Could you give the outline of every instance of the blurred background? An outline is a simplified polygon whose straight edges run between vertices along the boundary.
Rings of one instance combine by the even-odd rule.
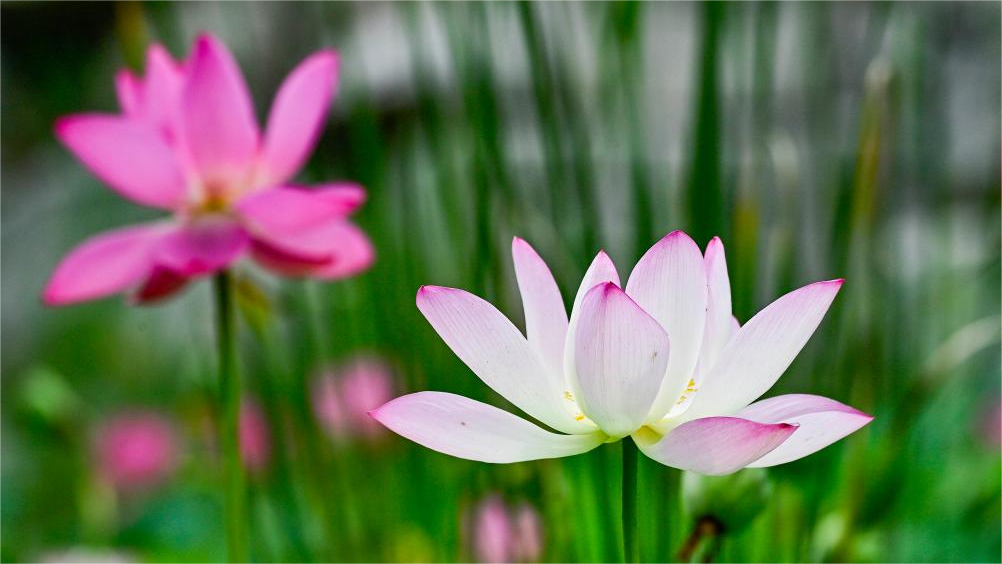
[[[2,3],[0,48],[2,88],[2,542],[2,561],[203,561],[223,558],[219,459],[214,438],[216,382],[209,283],[202,282],[161,306],[137,308],[118,298],[60,309],[42,308],[39,295],[56,262],[77,242],[99,231],[158,216],[115,196],[53,140],[55,117],[80,111],[117,111],[112,75],[120,67],[141,68],[146,46],[159,41],[181,58],[199,30],[213,31],[230,46],[247,76],[262,118],[284,74],[318,47],[333,46],[342,56],[340,87],[330,119],[303,180],[350,179],[364,184],[371,197],[357,218],[377,246],[377,264],[361,277],[334,283],[277,279],[248,265],[240,270],[241,364],[247,395],[241,420],[242,451],[248,472],[253,559],[265,561],[598,561],[618,559],[619,445],[569,459],[494,466],[458,460],[423,449],[371,425],[363,411],[401,393],[423,389],[452,391],[511,409],[457,360],[418,313],[413,298],[421,283],[467,288],[493,302],[521,327],[522,313],[509,256],[512,235],[528,239],[551,266],[568,302],[595,252],[604,247],[624,274],[649,246],[672,229],[683,228],[702,245],[718,234],[726,244],[736,315],[743,322],[780,294],[815,280],[843,277],[848,281],[815,336],[771,393],[808,392],[836,398],[877,416],[870,426],[818,454],[785,466],[713,480],[684,475],[641,457],[641,547],[644,561],[1001,561],[1000,502],[1000,17],[999,3],[267,3]]]

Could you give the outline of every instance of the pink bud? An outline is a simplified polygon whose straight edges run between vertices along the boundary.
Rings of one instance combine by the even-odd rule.
[[[493,494],[484,499],[476,508],[474,527],[474,550],[477,561],[489,563],[507,562],[511,560],[510,555],[513,543],[513,530],[504,504],[500,496]]]
[[[320,424],[333,436],[340,438],[355,436],[371,439],[379,436],[386,430],[366,413],[379,407],[391,399],[393,394],[393,378],[391,369],[380,359],[363,357],[354,360],[335,370],[325,370],[313,383],[313,407]]]
[[[516,511],[514,519],[515,541],[512,554],[514,560],[521,562],[535,562],[539,560],[542,554],[543,544],[543,532],[538,512],[528,503],[522,502]]]
[[[250,399],[244,399],[241,405],[239,428],[240,450],[244,465],[249,472],[256,473],[263,471],[269,463],[270,457],[270,435],[267,422],[257,402]]]
[[[982,413],[978,422],[978,434],[982,444],[993,449],[999,449],[1002,445],[1002,398],[996,397],[988,402],[982,409]]]
[[[95,453],[100,473],[115,486],[123,490],[139,490],[153,488],[169,478],[176,466],[178,457],[177,439],[171,423],[161,415],[153,412],[136,412],[115,416],[104,423],[98,431],[95,442]]]

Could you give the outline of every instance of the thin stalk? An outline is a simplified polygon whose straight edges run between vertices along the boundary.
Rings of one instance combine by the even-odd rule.
[[[638,530],[637,523],[637,489],[638,449],[631,439],[623,439],[622,444],[622,521],[624,550],[623,555],[623,562],[635,563],[639,561]]]
[[[236,364],[235,318],[235,308],[231,276],[228,271],[222,271],[214,277],[217,321],[217,342],[219,359],[220,397],[222,409],[222,423],[220,427],[220,441],[224,458],[225,488],[224,515],[228,558],[230,562],[247,562],[246,510],[245,483],[239,448],[239,419],[241,395],[241,384]]]

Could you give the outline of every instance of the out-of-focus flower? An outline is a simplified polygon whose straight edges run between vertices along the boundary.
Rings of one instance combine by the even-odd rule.
[[[37,561],[48,564],[126,564],[139,561],[135,556],[126,552],[107,549],[80,546],[46,552],[38,556]]]
[[[997,449],[1002,448],[1002,400],[998,397],[993,397],[983,410],[978,422],[978,435],[982,443],[989,448]]]
[[[393,374],[391,368],[384,362],[374,357],[362,357],[349,362],[340,368],[324,370],[314,381],[312,387],[312,394],[314,413],[325,430],[335,437],[340,438],[356,436],[368,439],[378,438],[384,431],[383,427],[369,416],[368,412],[381,406],[392,398],[393,390]]]
[[[55,125],[56,136],[96,175],[130,201],[172,212],[171,220],[119,229],[96,236],[77,247],[60,263],[43,293],[46,304],[55,305],[86,301],[129,289],[137,302],[153,301],[177,292],[191,279],[220,271],[248,253],[261,264],[281,274],[331,279],[353,275],[371,265],[374,255],[367,237],[346,218],[364,202],[365,192],[357,185],[345,183],[324,184],[312,189],[289,182],[310,154],[325,120],[337,77],[337,56],[327,49],[311,55],[286,78],[274,100],[264,133],[260,132],[250,94],[237,64],[225,46],[212,35],[200,35],[188,60],[177,62],[159,45],[149,48],[145,78],[123,69],[115,80],[122,114],[80,114],[61,118]]]
[[[543,546],[543,529],[538,512],[532,505],[522,502],[516,510],[514,518],[515,542],[512,555],[514,561],[525,562],[535,562],[539,560],[542,554]]]
[[[172,424],[161,415],[153,412],[137,412],[118,415],[104,422],[98,429],[95,442],[95,453],[100,474],[118,489],[130,491],[148,489],[158,486],[171,476],[177,464],[179,452],[178,441]]]
[[[498,494],[490,494],[478,503],[473,509],[472,534],[472,548],[475,559],[479,562],[495,563],[500,562],[533,562],[538,560],[542,552],[542,528],[537,511],[525,501],[512,511]]]
[[[250,399],[245,399],[241,404],[239,423],[239,436],[241,457],[245,467],[249,472],[256,473],[262,472],[267,466],[270,460],[271,452],[270,434],[267,421],[258,403]]]
[[[486,384],[528,414],[564,434],[550,432],[502,410],[452,393],[421,392],[397,398],[372,412],[373,417],[397,433],[436,451],[471,460],[502,463],[575,455],[592,449],[600,444],[631,436],[646,455],[662,464],[705,474],[727,474],[747,466],[770,466],[795,460],[821,449],[867,424],[873,417],[831,399],[801,394],[779,396],[751,404],[778,380],[814,332],[842,284],[842,279],[811,284],[779,298],[741,327],[731,314],[730,288],[721,240],[713,238],[704,254],[686,234],[676,230],[657,243],[638,261],[624,288],[609,256],[600,251],[583,278],[568,321],[560,292],[549,269],[528,243],[515,237],[513,244],[515,270],[525,311],[527,338],[491,304],[462,290],[432,286],[421,287],[416,304],[445,342]]]

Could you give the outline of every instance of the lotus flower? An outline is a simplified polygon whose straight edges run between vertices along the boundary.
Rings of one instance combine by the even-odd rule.
[[[245,468],[252,473],[261,473],[266,469],[271,457],[271,438],[267,420],[259,405],[255,400],[247,398],[241,402],[239,417],[239,443],[241,459]]]
[[[210,34],[198,37],[190,57],[179,64],[160,45],[149,48],[144,79],[122,70],[116,82],[121,114],[81,114],[59,118],[54,129],[58,138],[91,171],[121,195],[137,203],[171,212],[172,219],[114,230],[94,237],[77,247],[60,263],[43,293],[46,304],[55,305],[84,301],[127,290],[141,303],[172,295],[190,280],[224,269],[247,254],[264,266],[281,274],[332,279],[355,274],[373,262],[373,251],[365,235],[346,218],[364,202],[365,192],[354,184],[324,184],[309,190],[290,181],[310,154],[324,122],[335,86],[338,59],[333,51],[323,49],[307,58],[285,79],[273,103],[264,133],[260,133],[248,88],[228,48]]]
[[[178,461],[178,441],[172,424],[159,414],[151,412],[135,412],[115,416],[104,423],[97,432],[94,448],[100,473],[112,484],[121,490],[132,491],[152,488],[163,482],[173,473]]]
[[[424,286],[417,293],[417,306],[454,353],[485,383],[531,417],[558,432],[551,431],[495,407],[453,394],[427,391],[399,397],[372,412],[372,416],[398,434],[439,452],[470,460],[504,463],[575,455],[630,435],[645,455],[665,465],[711,475],[731,473],[747,466],[770,466],[796,460],[837,441],[868,423],[872,417],[833,400],[813,395],[785,395],[751,403],[773,386],[814,332],[842,284],[842,279],[814,283],[782,296],[740,327],[731,313],[730,290],[722,242],[716,238],[709,243],[705,256],[688,236],[677,230],[656,243],[637,263],[624,288],[610,258],[601,251],[587,271],[577,293],[569,320],[558,288],[547,266],[526,241],[513,239],[513,260],[526,318],[526,337],[490,303],[460,289]]]
[[[358,357],[335,371],[325,370],[312,382],[311,396],[314,413],[321,425],[332,437],[339,438],[357,437],[372,441],[387,433],[384,428],[366,414],[393,397],[393,372],[386,363],[376,357]]]
[[[538,513],[530,504],[523,502],[515,508],[509,508],[499,494],[490,494],[475,506],[472,517],[472,543],[473,553],[477,562],[534,562],[539,560],[542,552],[542,527]]]

